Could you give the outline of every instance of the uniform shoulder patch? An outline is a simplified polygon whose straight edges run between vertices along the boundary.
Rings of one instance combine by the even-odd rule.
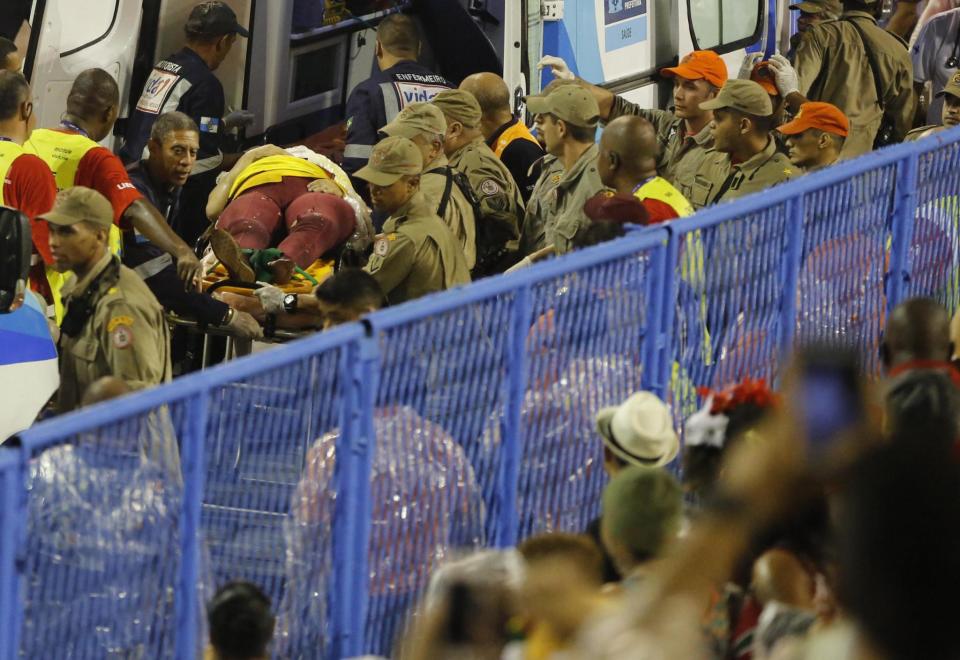
[[[391,233],[378,239],[375,244],[373,252],[378,256],[385,257],[389,251],[391,242],[397,241],[397,233]]]
[[[496,195],[502,192],[501,186],[493,178],[489,178],[482,181],[479,186],[480,192],[485,196],[489,196]]]
[[[126,349],[132,346],[134,337],[132,329],[129,325],[116,325],[110,332],[110,340],[113,347],[121,350]]]

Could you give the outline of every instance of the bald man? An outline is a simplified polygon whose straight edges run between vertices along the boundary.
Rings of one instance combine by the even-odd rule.
[[[960,434],[960,373],[950,361],[954,353],[949,316],[946,309],[933,300],[925,298],[912,298],[895,307],[888,320],[881,348],[881,356],[886,377],[883,389],[886,432],[895,440],[901,439],[914,444],[919,441],[927,445],[938,442],[951,447]]]
[[[603,184],[619,193],[636,197],[645,206],[650,225],[693,214],[693,207],[675,187],[657,173],[656,166],[660,153],[660,146],[654,124],[639,116],[626,114],[610,122],[603,132],[600,142],[600,152],[597,164],[600,177]]]
[[[482,114],[480,129],[487,144],[505,165],[518,185],[524,204],[528,202],[540,173],[540,162],[544,155],[543,149],[526,126],[513,115],[510,89],[502,78],[496,74],[484,72],[469,76],[461,83],[460,88],[473,94],[480,106]]]
[[[950,318],[946,309],[932,299],[924,298],[912,298],[902,303],[895,308],[888,319],[884,336],[881,346],[881,356],[884,368],[889,377],[909,369],[931,365],[946,365],[953,356],[954,347],[950,335]]]
[[[198,259],[189,246],[173,232],[162,214],[138,192],[119,158],[98,143],[110,135],[119,113],[120,96],[116,81],[103,69],[87,69],[77,76],[68,95],[66,109],[58,129],[34,129],[24,146],[25,151],[39,156],[51,168],[59,191],[79,185],[91,188],[105,196],[113,207],[115,223],[124,235],[124,240],[135,241],[138,233],[165,253],[163,266],[172,263],[176,265],[178,274],[187,286],[193,287],[199,280],[201,268]]]

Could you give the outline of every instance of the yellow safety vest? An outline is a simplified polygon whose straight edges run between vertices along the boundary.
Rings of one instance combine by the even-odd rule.
[[[499,159],[507,146],[517,139],[526,139],[540,146],[536,139],[527,127],[523,122],[518,122],[503,132],[497,140],[494,146],[494,152]]]
[[[665,203],[673,209],[679,217],[686,217],[694,213],[694,209],[688,200],[669,181],[657,175],[637,189],[634,194],[639,200],[652,199]]]
[[[256,161],[241,171],[237,177],[229,193],[229,199],[231,200],[248,190],[257,186],[273,183],[278,183],[285,177],[297,177],[313,179],[333,179],[344,190],[350,190],[349,181],[342,172],[333,174],[310,162],[294,156],[277,155],[264,158]]]
[[[81,160],[89,151],[101,145],[80,133],[70,133],[48,129],[35,129],[23,146],[24,152],[36,155],[49,166],[54,176],[58,192],[73,187]],[[60,291],[66,278],[69,273],[60,273],[48,266],[46,270],[47,276],[53,296],[57,323],[62,321],[63,309]],[[110,250],[115,254],[120,254],[122,243],[119,228],[114,224],[110,229],[109,242]]]
[[[681,278],[696,291],[700,291],[699,323],[702,340],[703,363],[708,366],[712,364],[712,342],[707,323],[708,310],[704,288],[705,268],[702,238],[699,229],[688,235],[683,252],[680,256]],[[683,194],[664,178],[656,176],[635,190],[634,194],[639,200],[652,199],[665,203],[673,209],[679,217],[686,217],[693,214],[695,210]],[[689,405],[696,405],[696,393],[695,384],[690,384],[688,375],[680,371],[680,365],[675,362],[671,379],[674,392],[678,393],[678,400],[675,405],[689,412]]]

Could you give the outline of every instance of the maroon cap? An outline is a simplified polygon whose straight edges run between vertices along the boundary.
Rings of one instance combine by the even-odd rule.
[[[649,222],[648,214],[643,204],[639,199],[632,195],[604,191],[599,193],[588,200],[584,206],[584,213],[594,222],[631,223],[645,225]]]

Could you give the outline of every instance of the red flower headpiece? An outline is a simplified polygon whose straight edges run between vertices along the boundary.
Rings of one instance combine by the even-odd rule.
[[[747,378],[740,382],[729,386],[719,391],[714,391],[706,387],[697,388],[698,394],[704,398],[713,397],[712,405],[710,411],[710,415],[726,414],[743,404],[751,403],[760,408],[772,408],[778,406],[780,401],[779,395],[772,391],[764,379],[755,380]]]

